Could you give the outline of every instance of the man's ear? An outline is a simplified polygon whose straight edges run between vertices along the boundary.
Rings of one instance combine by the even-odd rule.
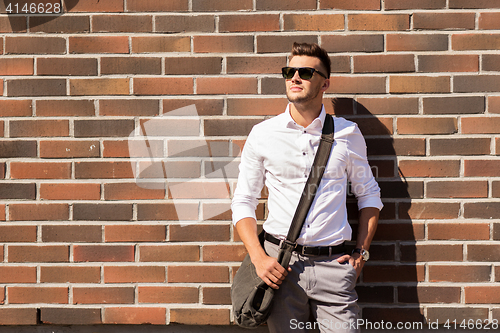
[[[325,92],[327,89],[328,91],[328,89],[330,85],[330,79],[326,79],[324,82],[323,86],[321,87],[321,91]]]

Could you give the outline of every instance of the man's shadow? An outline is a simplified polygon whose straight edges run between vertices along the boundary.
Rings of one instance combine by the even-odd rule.
[[[381,189],[381,194],[384,207],[381,212],[378,227],[370,248],[370,259],[364,267],[356,288],[362,313],[361,317],[365,322],[378,323],[384,322],[423,323],[425,319],[420,308],[417,284],[425,279],[424,264],[418,265],[416,255],[416,241],[424,238],[423,225],[413,224],[408,211],[413,199],[423,198],[424,185],[422,181],[407,181],[398,166],[398,156],[412,154],[411,150],[402,139],[393,139],[392,117],[376,116],[361,104],[351,98],[333,98],[331,106],[335,115],[357,123],[366,141],[368,159],[374,175]],[[358,208],[354,196],[348,194],[348,215],[353,231],[353,247],[357,231]],[[377,329],[366,324],[365,329]]]

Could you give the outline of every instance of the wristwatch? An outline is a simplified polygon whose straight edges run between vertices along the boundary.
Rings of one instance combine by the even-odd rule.
[[[365,262],[369,260],[370,255],[368,251],[363,249],[357,248],[356,248],[352,251],[352,255],[353,253],[357,253],[360,254],[362,258]]]

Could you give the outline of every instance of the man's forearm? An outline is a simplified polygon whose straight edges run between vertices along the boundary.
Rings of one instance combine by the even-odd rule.
[[[356,248],[360,248],[368,250],[375,233],[377,227],[380,209],[372,207],[367,207],[360,210],[359,214],[358,231],[356,243]]]
[[[265,251],[262,247],[258,238],[257,227],[257,223],[255,219],[248,217],[249,218],[244,218],[237,222],[235,227],[250,256],[253,262],[255,260],[260,256],[265,255]]]

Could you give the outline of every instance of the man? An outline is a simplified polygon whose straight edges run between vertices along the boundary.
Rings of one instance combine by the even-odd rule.
[[[355,123],[339,118],[334,118],[334,143],[324,175],[297,242],[301,250],[293,253],[288,272],[276,260],[280,240],[285,239],[293,216],[311,168],[320,139],[326,112],[322,103],[323,95],[330,85],[330,60],[326,51],[315,44],[302,44],[294,43],[289,66],[282,69],[286,82],[286,92],[289,103],[284,113],[255,125],[249,135],[242,153],[239,177],[232,204],[233,222],[256,268],[257,275],[267,284],[276,290],[272,311],[267,323],[271,332],[306,332],[311,325],[308,321],[312,313],[316,321],[313,325],[325,332],[358,332],[356,321],[359,311],[354,285],[368,256],[368,250],[378,222],[378,215],[381,208],[380,191],[367,162],[365,141]],[[359,220],[355,251],[351,254],[343,254],[343,242],[351,239],[352,231],[347,220],[346,203],[347,179],[351,181],[351,187],[358,200]],[[266,240],[263,249],[258,238],[255,211],[264,183],[269,191],[268,202],[269,214],[263,226]]]

